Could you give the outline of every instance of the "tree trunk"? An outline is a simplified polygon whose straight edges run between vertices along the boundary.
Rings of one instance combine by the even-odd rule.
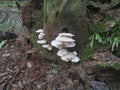
[[[87,43],[88,39],[88,28],[86,18],[86,10],[84,0],[44,0],[44,27],[46,38],[49,43],[53,40],[54,40],[57,35],[62,32],[65,27],[68,31],[66,31],[75,35],[75,37],[74,37],[76,41],[76,47],[72,49],[75,50],[79,53],[79,56],[82,56],[82,50],[86,48],[86,45],[88,42]],[[54,53],[53,55],[55,55]]]
[[[75,35],[74,39],[75,39],[76,46],[77,47],[69,49],[72,51],[77,51],[80,58],[82,57],[82,51],[86,48],[88,41],[88,29],[86,17],[86,9],[84,0],[44,0],[43,9],[43,14],[44,12],[43,19],[43,28],[45,31],[45,37],[49,44],[51,43],[51,41],[55,39],[55,37],[65,29],[68,30],[66,31]],[[53,49],[52,51],[48,51],[40,47],[40,44],[39,46],[42,52],[41,54],[46,58],[55,62],[61,62],[56,54],[57,53],[57,49]],[[34,0],[32,1],[36,2]],[[38,21],[37,19],[38,23],[40,20]]]

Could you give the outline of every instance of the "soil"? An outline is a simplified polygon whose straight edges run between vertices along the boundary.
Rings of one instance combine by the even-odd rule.
[[[22,34],[18,34],[15,31],[14,35],[15,34],[19,36],[16,38],[11,38],[7,39],[7,43],[0,51],[0,90],[119,90],[120,88],[120,84],[119,79],[120,71],[112,68],[102,68],[96,67],[97,64],[102,63],[106,63],[113,64],[119,62],[120,62],[120,58],[117,58],[119,57],[113,55],[109,50],[105,49],[105,48],[94,54],[91,60],[79,63],[80,64],[75,64],[67,63],[60,65],[50,62],[42,57],[32,45],[29,40],[30,35],[29,34],[20,36]]]
[[[86,61],[75,64],[71,63],[58,64],[51,62],[50,62],[43,57],[38,52],[35,47],[33,47],[29,39],[31,35],[29,34],[28,30],[24,27],[23,27],[19,30],[10,31],[7,33],[11,33],[17,35],[17,37],[11,37],[11,35],[3,33],[0,37],[0,41],[2,41],[3,37],[7,39],[7,43],[0,50],[0,90],[120,90],[120,70],[117,70],[111,67],[104,68],[102,67],[97,67],[96,65],[103,63],[107,63],[107,64],[111,65],[115,63],[119,63],[120,62],[120,58],[119,57],[114,55],[113,52],[112,52],[105,47],[102,48],[97,52],[93,55],[91,60]],[[26,21],[26,25],[30,25],[27,23]],[[25,17],[28,18],[30,17]]]

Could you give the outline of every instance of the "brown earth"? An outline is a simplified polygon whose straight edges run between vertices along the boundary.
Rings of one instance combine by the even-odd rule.
[[[112,68],[104,68],[96,67],[97,64],[102,63],[106,63],[113,64],[119,62],[120,62],[120,58],[117,57],[112,54],[113,53],[106,49],[105,48],[94,54],[91,60],[87,61],[81,62],[78,64],[67,63],[60,65],[50,62],[42,57],[41,56],[31,44],[29,41],[29,35],[21,35],[23,36],[18,36],[18,38],[10,39],[7,41],[7,43],[0,51],[0,90],[119,90],[120,88],[119,86],[120,82],[119,84],[120,77],[119,79],[120,71]]]
[[[34,48],[29,40],[30,36],[29,33],[23,33],[26,35],[21,35],[20,32],[15,32],[15,34],[19,35],[18,38],[10,39],[7,40],[7,44],[0,50],[0,90],[120,90],[120,70],[115,70],[114,68],[110,67],[105,68],[95,66],[101,63],[106,63],[112,65],[110,64],[118,63],[120,62],[120,58],[114,55],[111,51],[106,48],[101,49],[93,55],[92,59],[87,61],[81,62],[77,64],[69,63],[60,64],[56,64],[52,62],[50,62],[42,57],[41,56],[39,52]],[[31,7],[27,9],[23,9],[26,10],[23,14],[27,11],[30,13],[24,17],[23,16],[24,23],[24,25],[28,25],[28,29],[32,22],[32,18],[34,17],[34,10],[37,8],[33,6],[35,5],[31,5]],[[29,16],[32,15],[33,17]],[[2,40],[1,37],[0,40]],[[26,8],[28,7],[27,5]]]

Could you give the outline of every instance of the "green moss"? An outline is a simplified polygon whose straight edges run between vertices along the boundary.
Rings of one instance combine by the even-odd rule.
[[[42,45],[38,44],[37,42],[38,38],[36,32],[35,32],[37,27],[35,26],[31,29],[32,33],[31,39],[30,39],[35,48],[37,49],[38,53],[40,53],[41,57],[42,56],[46,59],[50,61],[54,61],[52,60],[56,61],[55,60],[57,61],[54,63],[60,62],[60,59],[57,57],[56,52],[48,51],[48,50],[43,48]]]
[[[110,68],[108,67],[115,69],[116,70],[120,70],[120,63],[116,63],[109,65],[111,64],[105,63],[100,63],[102,64],[98,64],[95,66],[102,68]]]
[[[4,8],[2,7],[6,8],[10,8],[10,7],[12,8],[17,5],[12,1],[0,1],[0,7]],[[27,1],[19,1],[20,6],[24,6],[26,2]]]
[[[106,63],[100,63],[102,64],[97,64],[96,67],[104,68],[104,69],[109,67],[110,65]]]
[[[94,47],[90,48],[90,47],[83,50],[82,55],[83,55],[81,59],[81,61],[83,61],[90,60],[93,54],[98,51],[101,47],[102,46],[98,43],[95,43]]]

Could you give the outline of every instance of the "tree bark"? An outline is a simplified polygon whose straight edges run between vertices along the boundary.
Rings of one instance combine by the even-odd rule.
[[[86,17],[86,11],[85,4],[84,0],[44,0],[44,27],[46,38],[49,44],[52,40],[54,40],[56,36],[64,30],[64,28],[68,30],[66,31],[75,35],[75,37],[74,37],[76,41],[75,44],[76,42],[76,47],[71,50],[73,50],[77,51],[80,57],[82,56],[82,49],[83,51],[86,47],[88,42],[88,29]],[[54,52],[56,53],[55,50]],[[53,55],[55,55],[54,53]]]
[[[43,22],[43,28],[45,32],[45,37],[49,44],[50,44],[52,40],[54,40],[57,35],[62,32],[63,32],[64,29],[66,29],[66,31],[75,35],[74,39],[75,39],[76,46],[77,47],[69,49],[72,51],[77,51],[80,58],[82,58],[82,51],[87,47],[88,39],[88,28],[86,16],[86,9],[84,0],[44,0],[43,5],[43,7],[41,7],[40,6],[39,13],[41,13],[41,10],[42,10],[44,14],[43,13],[43,18],[39,17],[41,18],[34,21],[37,22],[41,23],[42,20]],[[43,56],[47,59],[51,60],[55,62],[60,62],[62,61],[57,59],[60,59],[56,54],[58,50],[54,48],[52,51],[48,51],[44,49],[39,45],[37,45],[40,49],[42,56]],[[34,8],[33,12],[32,10],[31,12],[31,6],[34,7],[38,7],[39,5],[43,0],[36,0],[38,1],[31,0],[31,3],[27,6],[25,6],[29,8],[27,10],[25,7],[24,13],[30,11],[30,13],[34,13],[36,9]],[[31,23],[29,22],[28,24],[28,16],[26,16],[23,14],[23,16],[25,16],[23,19],[23,23],[26,23],[24,24],[30,26],[34,24],[32,24],[33,18],[31,20],[31,16],[30,19]],[[37,38],[35,34],[34,34],[32,39],[34,43]],[[35,31],[36,30],[34,27],[33,34]],[[24,20],[25,18],[26,17],[26,20]],[[33,5],[30,4],[34,3],[33,4]],[[35,15],[32,16],[35,17]],[[39,27],[41,27],[40,25]],[[35,39],[33,39],[34,37]],[[43,8],[43,11],[42,9]]]

